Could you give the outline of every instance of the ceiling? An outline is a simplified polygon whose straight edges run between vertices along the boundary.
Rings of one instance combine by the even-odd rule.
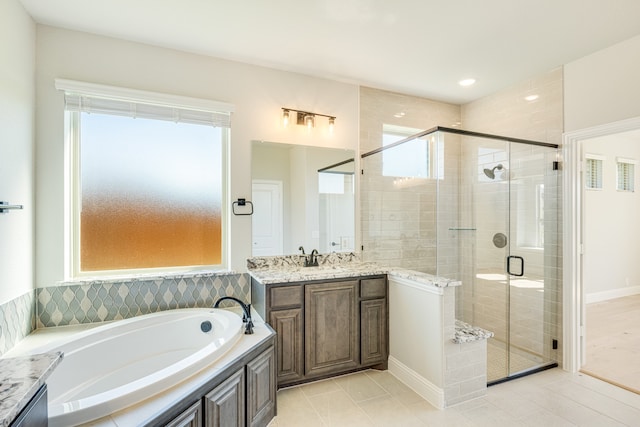
[[[249,0],[21,0],[25,8],[38,23],[113,37],[377,88],[460,104],[479,98],[640,34],[640,1],[634,0]],[[459,87],[458,80],[471,77],[478,81],[470,87]]]

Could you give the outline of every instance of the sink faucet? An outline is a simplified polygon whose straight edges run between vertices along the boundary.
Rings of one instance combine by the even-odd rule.
[[[225,300],[231,300],[236,302],[242,307],[243,311],[243,322],[246,323],[245,330],[244,334],[253,334],[253,329],[254,325],[251,318],[251,304],[245,304],[240,300],[234,297],[229,296],[225,296],[218,299],[215,304],[213,308],[218,308],[220,303]]]
[[[318,251],[315,249],[311,251],[311,255],[309,255],[309,267],[317,267],[318,265]]]
[[[302,257],[304,257],[304,267],[307,267],[318,266],[318,251],[314,248],[311,253],[307,256],[303,247],[304,246],[301,246],[297,249],[302,252]]]

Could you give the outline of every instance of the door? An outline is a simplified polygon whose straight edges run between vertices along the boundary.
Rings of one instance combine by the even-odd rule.
[[[509,208],[509,234],[506,267],[509,286],[509,304],[508,313],[509,333],[508,376],[514,376],[546,365],[557,358],[558,339],[556,325],[557,298],[559,294],[558,269],[558,244],[560,240],[557,215],[558,197],[558,167],[556,150],[549,147],[510,143]]]
[[[551,147],[511,142],[498,139],[471,138],[460,147],[467,162],[461,189],[461,223],[473,225],[456,231],[464,256],[472,256],[472,267],[466,279],[473,287],[462,291],[463,320],[493,332],[495,336],[487,342],[487,379],[490,384],[545,366],[556,359],[557,347],[557,299],[559,292],[557,257],[559,237],[557,210],[558,173],[556,169],[556,149]],[[470,319],[464,301],[469,298],[472,302]]]
[[[254,207],[254,212],[252,216],[252,240],[253,238],[252,256],[283,255],[283,208],[282,181],[252,180],[252,200]]]

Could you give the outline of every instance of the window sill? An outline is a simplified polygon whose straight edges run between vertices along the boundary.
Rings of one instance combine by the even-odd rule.
[[[148,273],[95,276],[83,276],[68,279],[57,283],[59,285],[75,285],[89,283],[104,283],[130,281],[152,280],[175,279],[199,277],[208,277],[232,275],[239,274],[233,270],[194,270],[192,271],[172,271]]]

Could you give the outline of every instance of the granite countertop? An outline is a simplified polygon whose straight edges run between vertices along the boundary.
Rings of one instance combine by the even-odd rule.
[[[248,273],[261,284],[290,283],[309,281],[380,275],[396,276],[424,284],[441,288],[460,285],[461,282],[416,271],[398,268],[386,267],[374,262],[361,262],[355,253],[332,253],[318,255],[318,267],[304,267],[304,257],[300,255],[274,256],[268,257],[256,257],[247,260]]]
[[[0,359],[0,427],[7,427],[27,404],[45,382],[55,367],[59,364],[63,357],[62,352],[53,352],[26,356]]]
[[[317,267],[290,266],[286,267],[278,267],[255,270],[249,270],[249,274],[262,284],[286,283],[343,278],[378,275],[387,274],[387,269],[381,267],[374,263],[362,262],[352,262],[347,264],[327,265],[321,265]]]
[[[306,281],[365,276],[386,274],[388,270],[373,263],[359,261],[355,253],[332,253],[318,255],[318,266],[310,267],[304,267],[304,256],[296,255],[261,257],[252,258],[247,260],[248,273],[261,284],[290,283]]]
[[[487,339],[493,337],[494,333],[478,327],[475,327],[469,324],[459,320],[455,320],[455,336],[452,341],[457,344],[477,341]]]

